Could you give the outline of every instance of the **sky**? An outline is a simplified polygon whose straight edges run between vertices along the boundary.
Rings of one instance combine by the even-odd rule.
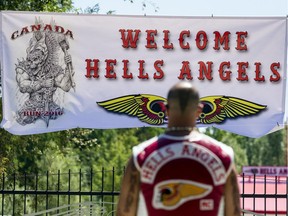
[[[245,16],[286,16],[288,12],[288,0],[228,0],[157,0],[133,0],[134,4],[127,0],[73,0],[75,7],[84,9],[89,6],[90,7],[94,6],[97,2],[100,6],[99,14],[106,14],[109,10],[115,11],[114,14],[119,15],[140,15],[173,16]],[[146,6],[144,9],[142,6],[141,2],[145,2]]]

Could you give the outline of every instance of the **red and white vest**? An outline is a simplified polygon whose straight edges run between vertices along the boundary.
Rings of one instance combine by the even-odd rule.
[[[187,136],[171,136],[164,134],[158,137],[155,137],[133,148],[133,152],[134,164],[139,171],[141,176],[141,186],[139,203],[138,208],[138,216],[189,216],[193,215],[200,216],[213,216],[224,215],[224,206],[223,195],[225,182],[231,170],[233,161],[233,152],[232,148],[196,131]]]

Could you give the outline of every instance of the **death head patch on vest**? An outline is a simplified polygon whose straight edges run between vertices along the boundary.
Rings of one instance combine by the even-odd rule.
[[[212,190],[212,186],[210,185],[197,182],[188,180],[178,179],[173,179],[171,180],[163,181],[157,184],[154,188],[152,204],[156,209],[160,209],[171,210],[175,209],[184,203],[188,201],[202,198],[208,195]]]

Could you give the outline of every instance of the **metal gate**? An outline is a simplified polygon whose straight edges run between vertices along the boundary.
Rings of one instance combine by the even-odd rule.
[[[52,173],[47,171],[45,174],[14,174],[10,176],[2,175],[1,179],[0,194],[0,214],[3,215],[63,215],[89,215],[114,216],[118,199],[124,169],[105,169],[104,167],[100,170],[93,170],[72,172],[70,169],[67,173]],[[238,177],[241,199],[242,215],[288,215],[287,211],[288,207],[288,177],[246,176],[242,175]]]

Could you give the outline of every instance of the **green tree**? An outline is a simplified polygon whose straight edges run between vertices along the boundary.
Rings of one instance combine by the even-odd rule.
[[[73,9],[72,0],[52,0],[48,1],[38,0],[1,0],[0,3],[0,10],[5,10],[26,11],[38,11],[57,12],[66,12]]]
[[[268,135],[263,137],[256,140],[255,146],[261,147],[261,153],[260,151],[261,156],[260,161],[260,165],[272,165],[277,166],[284,165],[285,161],[284,160],[284,153],[285,149],[284,142],[283,136],[284,138],[284,130],[280,130],[282,131],[277,131]]]
[[[238,135],[214,128],[208,128],[205,133],[229,145],[234,149],[235,155],[235,160],[238,172],[240,172],[243,165],[258,166],[264,165],[277,166],[284,165],[285,163],[284,157],[285,147],[284,137],[285,135],[285,130],[280,130],[267,135],[260,138],[251,138],[243,136]]]
[[[205,133],[210,136],[220,141],[233,148],[234,152],[234,160],[238,173],[241,173],[242,166],[247,165],[248,163],[245,147],[243,149],[239,143],[240,139],[241,141],[241,136],[231,133],[221,130],[214,128],[208,128]]]

